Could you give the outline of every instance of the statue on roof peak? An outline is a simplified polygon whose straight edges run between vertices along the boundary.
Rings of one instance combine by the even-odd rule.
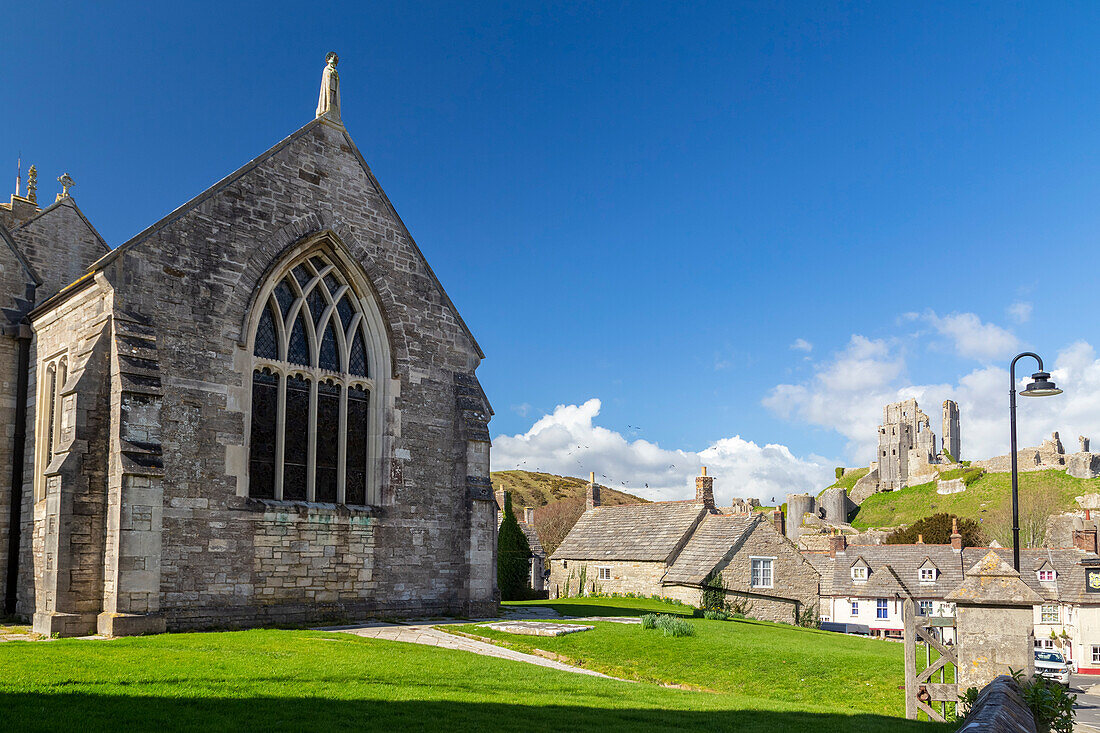
[[[339,76],[336,68],[339,61],[338,55],[334,52],[329,52],[326,57],[326,66],[323,71],[316,117],[325,117],[334,122],[341,123],[340,111]]]

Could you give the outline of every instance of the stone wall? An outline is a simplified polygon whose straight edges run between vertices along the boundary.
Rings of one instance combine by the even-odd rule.
[[[958,733],[1036,733],[1037,729],[1033,714],[1023,699],[1019,687],[1009,675],[1000,675],[982,689],[971,710],[958,728]]]
[[[752,604],[748,615],[754,618],[789,623],[797,622],[797,614],[809,607],[817,608],[819,604],[820,576],[792,543],[784,538],[769,524],[765,522],[757,524],[726,565],[720,565],[715,569],[721,572],[723,584],[731,601],[738,597]],[[751,587],[751,561],[752,557],[773,557],[773,587],[769,589]]]
[[[76,206],[73,198],[65,198],[44,210],[12,232],[12,236],[23,255],[34,269],[42,281],[37,291],[37,299],[40,303],[84,275],[92,264],[110,250]]]
[[[662,587],[660,582],[668,567],[664,562],[656,562],[609,560],[605,561],[563,560],[551,559],[550,566],[549,590],[551,597],[575,596],[582,594],[581,577],[584,575],[583,594],[594,591],[604,594],[617,593],[633,593],[644,596],[657,595],[666,595],[666,588]],[[610,567],[612,576],[610,580],[599,580],[599,567]]]

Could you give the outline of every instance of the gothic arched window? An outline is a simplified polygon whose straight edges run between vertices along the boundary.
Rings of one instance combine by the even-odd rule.
[[[258,317],[253,318],[250,425],[249,430],[249,495],[255,498],[364,505],[378,500],[375,489],[379,448],[380,418],[373,414],[375,385],[371,369],[385,356],[369,346],[381,343],[375,331],[381,318],[336,259],[323,251],[314,250],[279,269],[257,299]]]

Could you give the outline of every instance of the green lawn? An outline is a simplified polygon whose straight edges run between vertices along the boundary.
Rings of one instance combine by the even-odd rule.
[[[618,730],[659,731],[712,730],[769,733],[812,731],[945,731],[950,729],[901,720],[869,711],[867,704],[848,711],[839,701],[859,696],[848,692],[816,702],[804,695],[788,701],[773,693],[739,692],[716,694],[595,678],[449,650],[311,631],[256,630],[200,634],[172,634],[107,641],[71,640],[0,643],[0,729],[24,731],[190,731],[355,730],[602,731]],[[704,661],[720,678],[726,657]],[[837,667],[853,664],[853,657],[842,656],[832,661]],[[859,659],[871,664],[887,661],[874,654]],[[792,669],[777,657],[779,669]]]
[[[903,651],[901,644],[750,620],[712,621],[693,619],[698,635],[684,638],[665,637],[660,632],[612,622],[595,622],[596,630],[559,637],[533,637],[497,632],[472,624],[459,627],[460,631],[488,638],[523,651],[538,649],[562,655],[578,664],[623,679],[683,685],[756,700],[761,707],[792,704],[812,710],[841,714],[856,713],[903,717]],[[569,599],[556,605],[586,607]]]
[[[845,488],[847,493],[850,494],[858,480],[867,475],[870,471],[869,466],[848,471],[845,475],[838,479],[831,485],[822,490],[818,495],[819,497],[823,494],[825,490],[841,487]]]
[[[621,598],[581,597],[579,598],[566,598],[549,601],[545,600],[504,602],[503,606],[512,607],[535,606],[549,607],[566,616],[636,616],[646,613],[664,613],[676,615],[692,616],[693,610],[691,606],[676,604],[654,599],[642,598]]]
[[[851,524],[858,528],[883,527],[910,524],[923,517],[942,512],[978,519],[983,516],[983,511],[991,511],[1010,500],[1010,473],[991,473],[983,476],[961,493],[946,495],[937,495],[935,482],[891,492],[874,494],[863,502]],[[1100,479],[1076,479],[1059,469],[1019,473],[1020,497],[1021,505],[1026,502],[1029,493],[1051,488],[1062,498],[1062,509],[1076,508],[1074,497],[1087,493],[1100,492]]]

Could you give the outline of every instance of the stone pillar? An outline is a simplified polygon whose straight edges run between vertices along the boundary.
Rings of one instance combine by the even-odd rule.
[[[990,551],[983,559],[968,570],[962,584],[945,598],[956,605],[959,693],[971,687],[982,688],[999,675],[1011,674],[1011,670],[1022,670],[1029,679],[1034,671],[1033,606],[1042,602],[1042,598],[1025,584],[1018,573],[994,551]]]
[[[600,506],[600,487],[595,481],[595,476],[594,472],[590,472],[590,480],[586,492],[586,511],[596,508]]]
[[[114,345],[111,369],[111,464],[108,480],[104,570],[103,611],[96,617],[99,634],[117,636],[164,632],[166,621],[159,615],[161,570],[161,540],[164,473],[161,442],[161,415],[162,393],[154,331],[149,325],[130,315],[116,313],[114,319]]]
[[[713,477],[707,475],[707,470],[705,466],[701,468],[701,475],[695,478],[696,488],[696,502],[704,505],[709,512],[716,512],[715,502],[713,494]]]
[[[499,610],[500,595],[496,576],[498,511],[489,473],[491,444],[488,427],[492,412],[481,386],[474,375],[455,372],[453,376],[458,422],[456,427],[457,449],[465,459],[465,493],[467,498],[469,537],[466,553],[468,573],[464,613],[474,617],[495,615]]]
[[[789,494],[787,498],[788,516],[786,524],[786,536],[793,542],[797,544],[800,536],[805,514],[814,512],[815,504],[814,498],[807,494]]]
[[[1086,453],[1090,452],[1090,438],[1083,436],[1079,436],[1080,452]]]

